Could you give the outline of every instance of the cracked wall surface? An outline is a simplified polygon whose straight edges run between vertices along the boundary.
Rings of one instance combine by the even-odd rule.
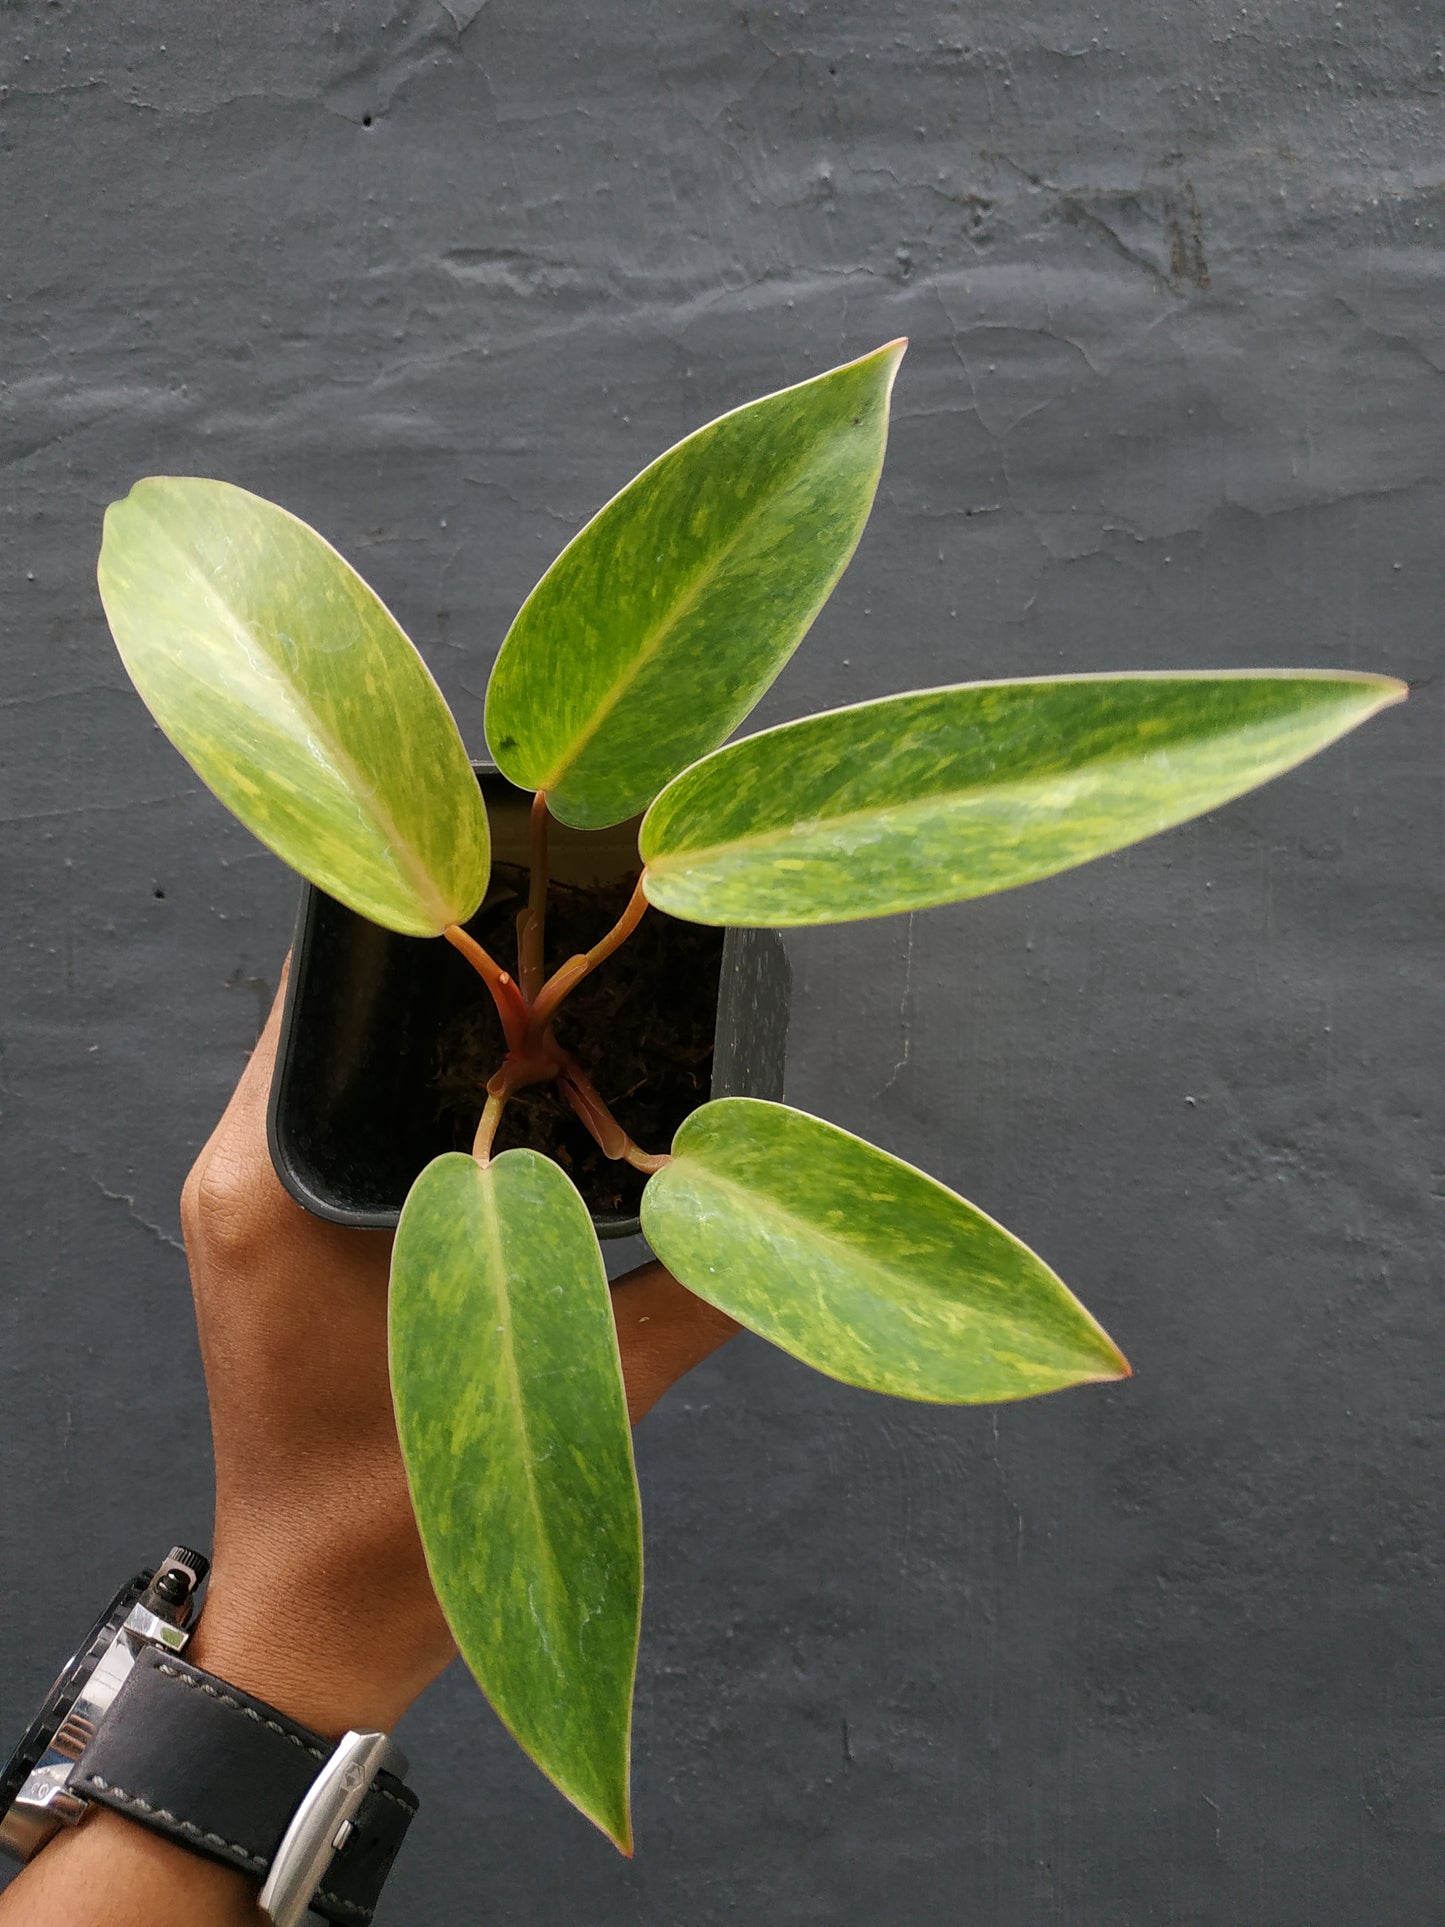
[[[85,1617],[143,1556],[209,1529],[207,1423],[175,1212],[178,1189],[259,1027],[291,929],[293,885],[180,764],[130,692],[104,629],[92,575],[103,507],[145,472],[217,474],[285,502],[350,555],[414,635],[478,750],[487,670],[513,611],[567,536],[659,449],[722,409],[907,333],[888,464],[859,556],[756,722],[918,685],[1018,673],[1290,663],[1379,669],[1413,681],[1413,701],[1294,775],[1199,823],[1064,878],[966,906],[790,938],[796,985],[788,1096],[935,1171],[1033,1243],[1101,1316],[1136,1365],[1132,1383],[993,1411],[935,1411],[850,1393],[746,1338],[701,1369],[638,1433],[650,1558],[635,1764],[639,1857],[626,1866],[537,1778],[455,1672],[412,1712],[403,1735],[425,1803],[381,1922],[779,1923],[1337,1927],[1435,1918],[1442,1850],[1440,1113],[1441,632],[1445,593],[1445,39],[1429,7],[1279,0],[1174,8],[866,0],[582,9],[548,0],[313,0],[313,5],[9,0],[1,11],[0,792],[8,912],[0,952],[0,1171],[8,1226],[0,1307],[0,1722],[17,1732]]]

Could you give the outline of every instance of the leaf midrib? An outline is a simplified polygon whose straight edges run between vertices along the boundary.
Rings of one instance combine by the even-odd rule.
[[[873,803],[830,815],[819,814],[785,825],[739,835],[709,844],[690,846],[648,858],[648,870],[655,875],[664,873],[670,865],[689,866],[772,845],[782,847],[868,820],[888,819],[886,827],[970,800],[987,796],[1004,800],[1038,792],[1052,781],[1147,759],[1124,753],[1094,757],[1074,771],[1055,771],[1051,776],[995,782],[986,779],[964,782],[896,802]],[[1155,756],[1208,740],[1204,736],[1162,746],[1148,754]],[[839,754],[856,753],[860,745],[844,746]],[[1268,780],[1267,776],[1250,777],[1254,787]],[[1136,842],[1152,832],[1145,831],[1129,839]]]
[[[282,691],[301,718],[326,746],[334,773],[371,818],[389,855],[401,859],[398,866],[443,927],[454,920],[453,913],[438,891],[437,884],[383,801],[336,737],[334,726],[327,724],[284,671],[280,677]],[[182,544],[154,514],[147,514],[155,530],[189,566],[189,573],[239,642],[251,640],[274,671],[282,669],[256,630],[248,628],[216,586],[204,576]]]
[[[533,1444],[516,1352],[512,1295],[507,1284],[507,1268],[497,1201],[496,1175],[483,1168],[479,1173],[487,1199],[485,1210],[488,1254],[492,1262],[503,1338],[502,1348],[505,1372],[522,1448],[522,1464],[528,1505],[543,1558],[542,1576],[547,1586],[549,1614],[554,1613],[557,1599],[566,1597],[566,1588],[547,1526],[535,1475]]]
[[[787,470],[785,479],[766,496],[747,511],[722,549],[695,573],[684,594],[648,632],[632,660],[567,747],[539,788],[552,792],[573,768],[625,695],[664,646],[669,634],[696,606],[705,588],[714,581],[740,544],[778,497],[792,487],[810,462],[812,451],[806,449]],[[809,621],[826,598],[826,591],[814,604]]]
[[[752,1213],[764,1212],[788,1228],[797,1227],[810,1238],[844,1254],[846,1261],[892,1283],[900,1282],[901,1274],[889,1270],[881,1261],[807,1219],[794,1216],[768,1194],[722,1174],[693,1155],[693,1163],[707,1181],[744,1200]],[[1010,1333],[1023,1334],[1035,1329],[1007,1316],[964,1304],[960,1308],[971,1319],[1003,1325]],[[929,1296],[944,1308],[959,1305],[934,1287]],[[676,1154],[671,1168],[686,1171],[688,1153]],[[1034,1254],[1029,1254],[1051,1279],[1053,1276]],[[1005,1240],[1011,1236],[995,1225],[992,1229]],[[1054,1279],[1055,1288],[1067,1292],[1061,1281]],[[897,1293],[884,1294],[896,1302]]]

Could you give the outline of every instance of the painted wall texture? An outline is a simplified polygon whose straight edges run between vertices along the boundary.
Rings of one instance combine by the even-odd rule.
[[[681,1387],[639,1433],[650,1570],[636,1740],[637,1861],[625,1865],[533,1772],[455,1671],[412,1713],[403,1734],[425,1802],[382,1922],[789,1923],[1323,1927],[1437,1919],[1445,1812],[1441,1562],[1440,639],[1445,590],[1445,59],[1437,10],[1409,3],[832,0],[761,7],[537,0],[6,1],[0,11],[3,176],[0,767],[4,791],[0,1721],[10,1737],[107,1589],[150,1553],[209,1532],[207,1420],[177,1229],[176,1193],[254,1037],[290,933],[293,881],[219,810],[150,725],[109,644],[92,580],[103,506],[147,471],[218,474],[280,500],[324,530],[373,582],[423,649],[478,749],[486,671],[513,610],[564,539],[651,455],[720,409],[908,333],[885,483],[855,564],[758,720],[930,683],[1035,671],[1292,664],[1376,668],[1414,681],[1414,699],[1300,772],[1189,828],[1061,879],[969,906],[797,937],[788,1095],[937,1172],[1031,1241],[1095,1309],[1135,1362],[1134,1382],[995,1411],[918,1409],[848,1391],[743,1338]]]

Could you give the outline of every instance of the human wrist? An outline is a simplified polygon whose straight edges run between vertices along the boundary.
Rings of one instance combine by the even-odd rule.
[[[368,1573],[358,1559],[284,1560],[268,1548],[248,1554],[218,1552],[204,1611],[188,1646],[187,1659],[326,1738],[335,1739],[348,1730],[389,1730],[453,1655],[450,1637],[432,1600],[398,1600],[385,1583],[385,1566]]]
[[[278,1920],[312,1894],[326,1919],[358,1918],[373,1901],[417,1804],[403,1781],[405,1761],[383,1736],[414,1694],[419,1650],[363,1667],[365,1652],[386,1651],[401,1631],[392,1601],[384,1601],[373,1639],[358,1644],[329,1587],[339,1575],[325,1560],[287,1566],[277,1555],[287,1538],[243,1539],[230,1530],[211,1577],[216,1588],[188,1624],[187,1603],[175,1581],[206,1569],[205,1559],[180,1547],[121,1591],[59,1680],[17,1753],[25,1776],[37,1760],[52,1777],[59,1754],[74,1762],[61,1781],[68,1805],[34,1823],[35,1798],[8,1820],[3,1845],[28,1862],[14,1904],[0,1910],[35,1927],[140,1927],[131,1900],[147,1893],[164,1902],[146,1916],[152,1927],[256,1919],[257,1882],[263,1876]],[[317,1846],[305,1827],[335,1840],[323,1885],[315,1886]],[[95,1909],[76,1909],[75,1899],[100,1886]],[[96,1853],[112,1873],[98,1883]],[[47,1838],[55,1817],[73,1824]]]

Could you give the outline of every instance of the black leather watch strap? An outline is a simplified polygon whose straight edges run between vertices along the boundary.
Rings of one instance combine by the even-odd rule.
[[[139,1657],[97,1733],[80,1757],[70,1784],[83,1797],[103,1803],[195,1851],[263,1879],[297,1807],[334,1750],[332,1743],[244,1693],[173,1656],[151,1649]],[[415,1795],[395,1776],[382,1771],[367,1795],[340,1850],[335,1853],[311,1906],[323,1919],[358,1927],[372,1919],[378,1896],[418,1805]]]

